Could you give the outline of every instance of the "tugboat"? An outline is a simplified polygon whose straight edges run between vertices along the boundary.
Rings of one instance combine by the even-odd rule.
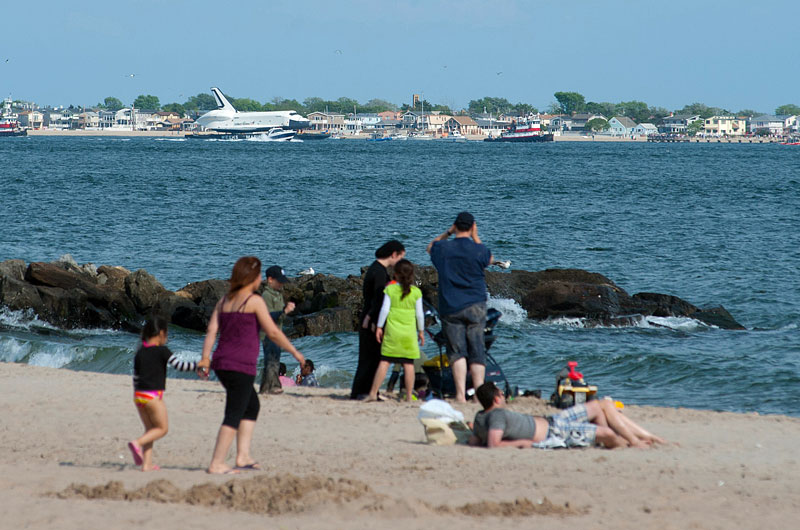
[[[27,135],[27,131],[19,126],[17,119],[17,115],[11,111],[12,101],[10,98],[6,98],[3,102],[3,107],[0,111],[0,137],[23,136]]]
[[[19,127],[18,121],[13,121],[9,118],[5,118],[0,118],[0,137],[24,136],[27,135],[27,131]]]
[[[553,134],[543,134],[541,130],[541,123],[538,116],[531,116],[527,118],[521,118],[517,121],[512,122],[510,126],[497,137],[490,137],[483,140],[486,142],[546,142],[553,141]]]

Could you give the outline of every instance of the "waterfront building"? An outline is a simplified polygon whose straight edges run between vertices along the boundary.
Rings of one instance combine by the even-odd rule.
[[[748,120],[749,124],[749,132],[756,134],[782,135],[786,126],[783,118],[770,115],[762,115],[752,117]]]
[[[632,135],[637,124],[631,119],[625,116],[621,116],[617,117],[612,117],[608,122],[610,133],[614,136],[627,136]]]
[[[475,118],[474,121],[476,122],[480,135],[498,137],[510,124],[510,122],[500,121],[495,119],[481,118]]]
[[[384,129],[389,129],[402,128],[402,121],[398,119],[383,119],[376,124],[375,124],[374,128],[383,130]]]
[[[21,127],[36,129],[40,129],[43,127],[44,117],[43,113],[35,110],[26,110],[18,113],[18,122]]]
[[[100,117],[98,112],[92,111],[86,111],[77,115],[78,120],[77,127],[81,129],[100,129]]]
[[[418,118],[418,128],[428,131],[439,133],[443,132],[445,128],[445,125],[451,116],[443,114],[439,111],[433,111],[430,113],[426,113]]]
[[[480,134],[480,131],[476,122],[470,116],[453,116],[448,119],[445,124],[445,129],[449,134],[457,131],[463,136]]]
[[[331,134],[335,134],[343,132],[345,129],[345,115],[343,114],[320,112],[313,112],[308,114],[307,118],[310,120],[310,129],[317,131],[325,131]]]
[[[730,116],[713,116],[706,119],[704,123],[704,134],[714,136],[740,136],[746,134],[746,119]]]
[[[555,116],[550,119],[551,130],[570,131],[584,131],[587,122],[597,118],[605,120],[607,119],[602,114],[586,113],[577,113],[571,116],[563,115]]]
[[[383,120],[402,120],[403,113],[399,111],[383,111],[377,114]]]
[[[680,114],[678,115],[673,115],[662,118],[662,124],[658,127],[660,133],[667,134],[686,134],[690,124],[701,119],[699,115]]]
[[[639,136],[648,136],[658,134],[658,128],[654,124],[650,123],[641,123],[636,126],[633,131],[633,134]]]

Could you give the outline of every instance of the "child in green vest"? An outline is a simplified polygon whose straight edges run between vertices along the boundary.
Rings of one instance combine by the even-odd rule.
[[[414,265],[409,261],[404,259],[397,262],[394,267],[394,281],[390,282],[384,290],[384,298],[376,328],[376,341],[381,344],[381,358],[370,393],[364,401],[377,401],[379,388],[385,377],[390,364],[397,363],[403,364],[407,401],[412,401],[413,397],[414,374],[413,361],[420,357],[419,343],[424,347],[424,318],[421,290],[414,285]]]

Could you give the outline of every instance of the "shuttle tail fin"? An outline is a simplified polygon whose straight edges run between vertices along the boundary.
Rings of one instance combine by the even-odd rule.
[[[233,112],[237,112],[230,102],[226,99],[222,92],[216,87],[212,87],[211,90],[216,100],[219,109],[227,110]]]

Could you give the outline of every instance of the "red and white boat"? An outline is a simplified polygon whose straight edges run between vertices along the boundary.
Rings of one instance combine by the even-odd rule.
[[[0,118],[0,137],[21,136],[26,135],[26,130],[19,127],[19,123],[17,121],[10,118],[2,117],[4,118]]]
[[[490,137],[483,140],[487,142],[542,142],[553,141],[553,134],[544,134],[541,130],[541,122],[539,116],[530,116],[515,121],[497,137]]]

